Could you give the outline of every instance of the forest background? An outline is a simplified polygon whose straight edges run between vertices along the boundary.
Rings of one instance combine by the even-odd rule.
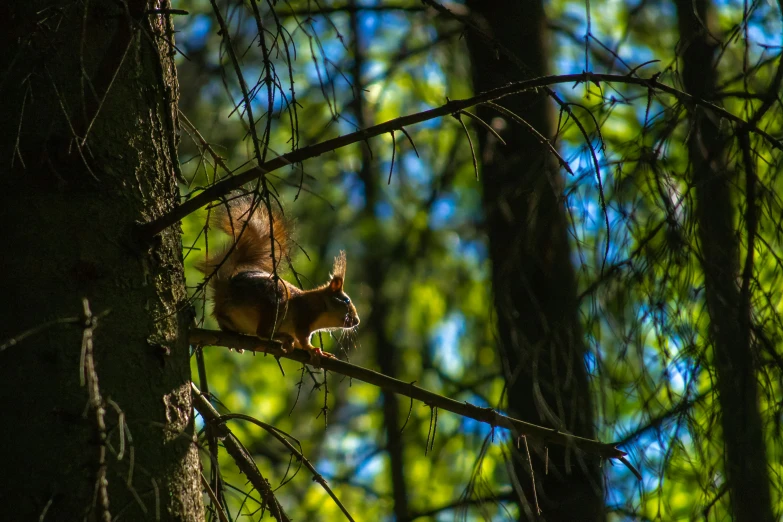
[[[348,252],[347,290],[363,319],[357,331],[315,337],[337,357],[455,400],[618,446],[628,461],[601,459],[574,446],[551,444],[397,395],[388,389],[293,361],[193,345],[190,374],[220,413],[242,413],[263,423],[234,418],[227,424],[273,487],[275,500],[293,520],[342,520],[347,510],[356,520],[779,520],[783,512],[781,421],[783,370],[781,179],[783,5],[768,1],[497,1],[197,2],[181,0],[146,14],[173,18],[173,57],[179,84],[179,193],[184,203],[227,176],[320,142],[445,105],[444,116],[396,126],[269,173],[244,187],[294,220],[298,251],[281,275],[307,289],[327,280],[332,258],[342,249]],[[201,415],[195,419],[204,474],[201,490],[208,520],[261,519],[270,508],[221,446]],[[204,206],[181,219],[187,298],[180,296],[200,328],[215,329],[197,262],[225,237],[207,225],[214,206]],[[108,409],[110,464],[121,460],[111,442],[123,441],[125,402],[119,399]],[[339,503],[291,456],[301,452],[328,484]],[[142,506],[157,498],[157,486],[135,496]],[[504,90],[463,106],[448,104],[494,90]],[[91,513],[100,513],[104,491],[97,487]],[[90,405],[108,404],[90,383]],[[24,158],[18,137],[8,156]],[[548,77],[516,88],[512,82]],[[282,433],[299,449],[279,444]]]

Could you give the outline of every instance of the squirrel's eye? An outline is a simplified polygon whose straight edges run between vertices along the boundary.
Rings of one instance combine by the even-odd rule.
[[[346,304],[346,305],[350,303],[351,302],[349,297],[347,296],[335,296],[334,299],[341,303]]]

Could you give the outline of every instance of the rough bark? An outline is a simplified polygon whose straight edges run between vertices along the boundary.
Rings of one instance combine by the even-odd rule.
[[[725,451],[724,462],[733,518],[737,521],[772,521],[769,478],[763,428],[759,407],[750,312],[747,299],[743,299],[740,285],[739,246],[735,226],[736,217],[731,191],[736,176],[727,162],[726,155],[730,137],[721,132],[719,120],[697,107],[691,107],[688,146],[692,179],[696,196],[696,216],[707,307],[710,318],[710,336],[714,352],[714,363]],[[715,97],[717,74],[714,63],[720,44],[711,35],[715,35],[715,15],[708,0],[677,0],[683,83],[688,94],[719,104]]]
[[[490,247],[501,356],[506,365],[509,411],[523,420],[561,429],[586,437],[593,437],[592,410],[589,385],[584,361],[585,347],[578,315],[575,278],[570,256],[560,174],[557,165],[545,147],[524,127],[508,120],[500,133],[509,145],[503,146],[492,135],[479,128],[484,206]],[[545,41],[545,17],[541,0],[483,2],[478,0],[467,3],[480,30],[520,59],[515,60],[472,30],[467,31],[473,70],[474,89],[479,92],[516,80],[547,74],[549,54]],[[536,519],[536,501],[545,520],[600,520],[603,510],[603,494],[597,461],[573,450],[549,447],[547,475],[544,449],[531,448],[536,486],[534,494],[524,447],[515,455],[514,469],[524,491],[521,519]],[[502,104],[523,118],[547,138],[554,135],[552,102],[542,93],[505,98]],[[482,107],[478,114],[488,123],[498,116],[497,112]],[[517,66],[521,59],[527,70]]]
[[[177,203],[177,85],[171,45],[172,28],[169,16],[147,13],[148,9],[166,9],[169,3],[33,1],[8,3],[0,8],[0,95],[0,203],[6,252],[0,277],[5,310],[0,319],[0,343],[12,338],[19,341],[0,352],[0,415],[4,426],[0,457],[4,469],[0,481],[0,505],[15,520],[138,520],[203,521],[198,454],[194,444],[185,302],[180,231],[174,226],[146,245],[134,239],[134,225],[158,217]],[[97,320],[92,348],[82,357],[82,299],[86,297]],[[76,318],[75,322],[48,323],[62,318]],[[87,368],[86,386],[79,383]]]

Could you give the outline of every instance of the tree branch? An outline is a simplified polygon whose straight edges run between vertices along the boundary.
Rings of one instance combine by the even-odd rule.
[[[224,423],[229,420],[235,419],[247,421],[265,430],[287,448],[297,461],[301,462],[313,475],[313,481],[319,484],[327,493],[350,522],[354,522],[353,518],[339,499],[328,485],[326,480],[316,469],[308,459],[304,456],[303,452],[295,448],[293,444],[286,437],[290,437],[302,448],[298,440],[280,430],[273,426],[248,415],[234,413],[230,413],[221,416],[216,422]]]
[[[493,427],[499,427],[511,430],[515,438],[525,436],[532,442],[543,444],[555,444],[577,449],[589,454],[597,455],[606,459],[621,459],[637,477],[639,472],[625,460],[626,453],[613,444],[580,437],[554,429],[543,427],[510,417],[500,413],[491,408],[481,408],[468,403],[454,400],[365,368],[336,359],[322,357],[318,363],[323,369],[365,382],[389,391],[418,400],[431,407],[438,408],[485,423]],[[304,363],[311,363],[310,354],[304,350],[283,351],[279,342],[269,341],[234,333],[199,329],[192,329],[190,335],[190,343],[199,346],[218,346],[264,353]]]
[[[499,99],[528,90],[555,84],[592,82],[596,84],[601,82],[637,85],[672,95],[682,102],[706,108],[716,115],[736,123],[740,128],[760,135],[775,148],[783,151],[783,143],[763,130],[728,111],[711,103],[659,82],[657,74],[649,78],[585,72],[577,74],[548,76],[516,82],[461,100],[452,100],[437,108],[401,117],[355,132],[308,146],[272,159],[231,177],[216,183],[161,217],[140,226],[140,239],[149,239],[203,206],[256,179],[287,165],[295,164],[351,144],[356,143],[415,124],[456,113],[476,105]]]
[[[227,452],[231,455],[240,471],[246,476],[248,480],[259,493],[271,515],[279,522],[289,522],[290,520],[275,497],[271,485],[261,474],[251,456],[220,418],[220,414],[200,391],[195,384],[191,383],[194,407],[202,416],[206,424],[213,426],[216,434],[223,442]]]

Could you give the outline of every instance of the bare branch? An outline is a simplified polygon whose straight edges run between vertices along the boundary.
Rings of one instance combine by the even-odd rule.
[[[608,459],[618,459],[625,457],[626,453],[613,444],[576,436],[555,429],[543,427],[510,417],[500,413],[491,408],[481,408],[468,403],[457,401],[387,376],[369,369],[331,358],[321,358],[318,362],[319,366],[326,370],[368,383],[398,394],[418,400],[433,408],[438,408],[485,423],[493,427],[500,427],[511,430],[515,437],[526,436],[532,441],[541,444],[556,444],[573,448]],[[268,354],[304,363],[311,363],[310,354],[303,350],[294,350],[287,353],[283,351],[279,342],[262,340],[257,338],[234,333],[199,329],[193,329],[190,334],[190,343],[199,346],[220,346]]]
[[[195,384],[191,383],[194,407],[201,415],[206,423],[213,426],[217,435],[223,442],[227,452],[231,455],[240,470],[248,479],[253,486],[261,495],[264,502],[264,506],[276,520],[283,522],[291,522],[274,495],[271,485],[261,474],[251,456],[229,429],[220,420],[220,415],[199,390]]]
[[[139,235],[141,239],[148,239],[205,205],[242,186],[280,168],[303,161],[360,141],[412,125],[459,112],[476,105],[533,89],[550,85],[568,83],[596,82],[618,83],[636,85],[670,94],[682,102],[702,107],[721,117],[737,124],[741,130],[752,132],[762,137],[775,148],[783,151],[783,142],[765,131],[730,112],[709,102],[693,96],[658,81],[658,74],[645,78],[584,72],[578,74],[547,76],[513,83],[461,100],[452,100],[439,107],[401,117],[352,133],[308,146],[270,160],[239,174],[216,183],[170,212],[157,219],[140,226]]]
[[[297,460],[303,463],[313,476],[313,480],[319,484],[333,500],[349,521],[354,522],[353,518],[342,503],[333,492],[322,475],[318,472],[312,464],[304,455],[301,451],[296,449],[278,429],[251,416],[242,414],[227,414],[221,416],[217,421],[222,422],[233,419],[244,420],[252,423],[260,427],[269,433],[285,446],[294,456]]]

